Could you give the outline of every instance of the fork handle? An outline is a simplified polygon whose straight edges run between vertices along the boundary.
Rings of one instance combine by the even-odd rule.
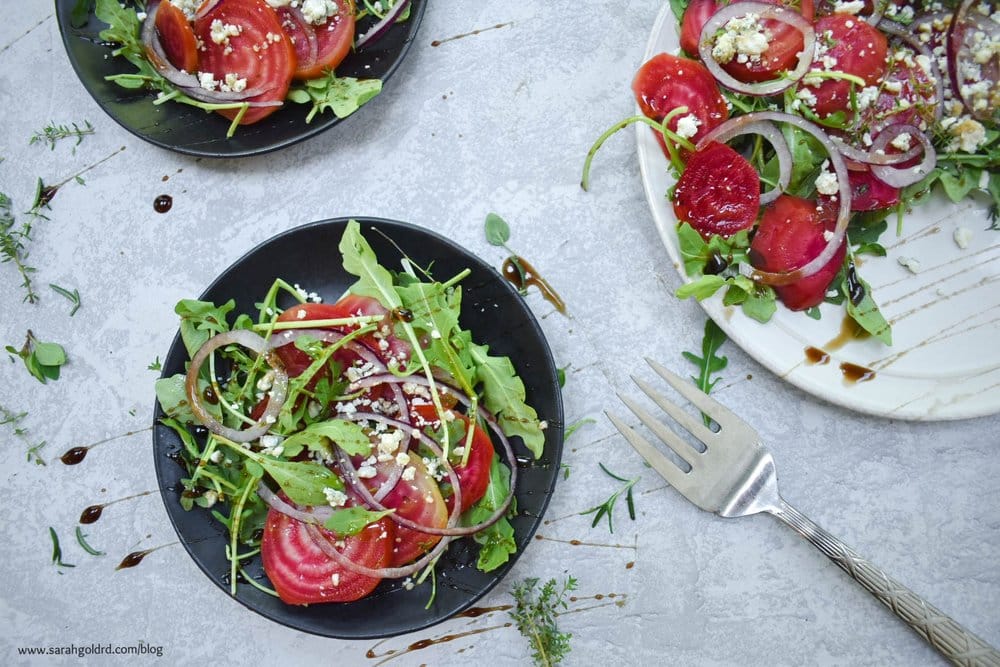
[[[1000,652],[953,620],[948,616],[890,577],[882,570],[861,557],[841,541],[782,500],[779,506],[770,512],[797,532],[816,547],[904,621],[953,664],[967,666],[1000,667]]]

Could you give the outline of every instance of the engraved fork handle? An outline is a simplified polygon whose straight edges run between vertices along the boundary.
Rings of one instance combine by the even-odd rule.
[[[816,547],[904,621],[953,664],[971,667],[1000,667],[1000,652],[889,576],[885,572],[861,557],[841,541],[782,500],[779,506],[768,511],[797,532]]]

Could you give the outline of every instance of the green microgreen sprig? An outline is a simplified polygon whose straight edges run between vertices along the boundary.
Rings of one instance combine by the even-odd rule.
[[[632,489],[642,476],[637,476],[631,480],[618,476],[606,468],[603,463],[598,463],[601,470],[612,478],[625,484],[616,491],[604,502],[580,513],[582,515],[595,514],[591,527],[596,527],[603,517],[607,516],[609,531],[613,534],[613,510],[618,499],[624,492],[629,518],[634,521],[636,517]]]

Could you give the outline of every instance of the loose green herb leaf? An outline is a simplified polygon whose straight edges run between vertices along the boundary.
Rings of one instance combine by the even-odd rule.
[[[334,511],[328,520],[324,523],[324,527],[342,537],[352,536],[361,532],[369,525],[392,513],[395,510],[372,511],[360,506],[356,506]]]
[[[15,229],[16,221],[12,212],[12,202],[8,195],[0,192],[0,263],[13,263],[20,275],[22,280],[21,286],[25,291],[24,301],[33,304],[39,299],[32,282],[32,275],[37,270],[27,264],[28,253],[25,244],[31,240],[32,216]]]
[[[509,226],[505,220],[495,213],[490,212],[486,217],[485,222],[485,233],[488,242],[495,246],[505,247],[510,238],[510,230]]]
[[[81,306],[81,300],[78,290],[74,288],[72,292],[60,286],[50,283],[49,285],[51,289],[71,302],[72,306],[70,313],[71,318]]]
[[[62,552],[58,536],[54,528],[49,527],[49,531],[53,546],[52,557],[52,562],[58,567],[75,567],[75,565],[63,562],[62,559]]]
[[[595,424],[596,420],[589,418],[583,418],[567,426],[566,426],[564,434],[564,442],[568,440],[579,428],[588,424]]]
[[[7,352],[18,356],[22,359],[29,373],[44,385],[49,380],[57,380],[60,375],[60,368],[68,361],[64,349],[59,344],[41,341],[36,338],[33,333],[29,330],[24,344],[20,350],[9,345],[4,348]]]
[[[710,393],[721,378],[712,378],[712,375],[720,372],[727,366],[728,358],[717,354],[718,349],[726,342],[727,336],[715,322],[709,318],[705,324],[702,342],[702,355],[698,356],[685,350],[682,355],[699,369],[699,374],[691,378],[698,387],[706,394]],[[710,417],[702,412],[703,420],[706,426],[711,422]]]
[[[560,388],[564,388],[566,383],[566,368],[557,368],[557,378],[558,384]]]
[[[72,127],[65,125],[58,125],[53,123],[49,123],[40,131],[36,131],[30,139],[29,144],[32,145],[42,143],[48,143],[51,150],[54,150],[56,144],[59,140],[67,138],[75,138],[74,150],[83,140],[84,136],[94,134],[94,129],[88,121],[84,121],[84,127],[81,128],[77,123],[71,123]],[[80,3],[74,9],[73,21],[75,19],[75,15]]]
[[[577,589],[577,580],[569,575],[562,586],[558,586],[556,579],[551,579],[540,588],[535,596],[539,578],[528,578],[513,588],[512,593],[515,603],[515,608],[509,612],[521,634],[528,639],[534,663],[538,667],[551,667],[560,663],[570,651],[570,640],[573,634],[560,632],[556,622],[559,610],[568,608],[566,594]]]
[[[156,371],[162,371],[162,364],[160,359],[158,355],[157,355],[154,361],[147,366],[147,370]]]
[[[621,494],[625,493],[628,513],[631,520],[635,521],[635,513],[632,489],[641,477],[637,476],[630,480],[621,477],[608,470],[602,463],[598,463],[601,470],[614,479],[624,483],[624,486],[615,492],[603,503],[580,513],[580,515],[595,514],[591,527],[596,527],[603,517],[607,516],[609,531],[613,534],[613,525],[612,518],[614,506]]]
[[[86,540],[86,536],[82,531],[80,526],[76,526],[76,537],[79,544],[88,554],[96,556],[101,556],[105,555],[105,552],[97,550],[88,544]]]
[[[346,118],[381,92],[383,82],[379,79],[361,79],[350,77],[338,77],[330,70],[325,76],[307,81],[301,86],[290,90],[287,97],[293,102],[313,105],[306,117],[307,124],[318,114],[330,110],[339,118]]]
[[[561,463],[561,468],[563,472],[563,479],[566,480],[569,478],[571,470],[569,464]]]

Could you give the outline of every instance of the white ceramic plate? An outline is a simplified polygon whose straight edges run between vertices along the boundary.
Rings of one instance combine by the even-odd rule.
[[[955,205],[942,197],[922,204],[905,218],[902,237],[893,237],[891,228],[882,238],[889,254],[884,258],[865,257],[859,273],[871,284],[874,297],[893,330],[893,345],[889,348],[875,339],[842,341],[843,307],[823,303],[820,321],[780,307],[770,322],[764,325],[746,317],[738,307],[724,307],[719,296],[701,302],[706,311],[737,345],[778,375],[818,397],[860,412],[901,419],[940,420],[967,418],[1000,412],[1000,231],[988,230],[987,200],[981,196]],[[649,127],[637,124],[638,154],[642,180],[656,225],[676,269],[687,282],[677,247],[676,219],[666,193],[673,180],[667,172],[667,162]],[[675,53],[679,46],[675,18],[666,2],[653,27],[646,51],[646,60],[660,52]],[[843,364],[851,364],[873,371],[872,378],[861,382],[848,380]],[[959,226],[974,232],[967,249],[959,249],[952,235]],[[806,357],[809,347],[825,351],[830,357],[825,363],[813,363]],[[898,263],[900,258],[917,258],[922,268],[914,275]]]

